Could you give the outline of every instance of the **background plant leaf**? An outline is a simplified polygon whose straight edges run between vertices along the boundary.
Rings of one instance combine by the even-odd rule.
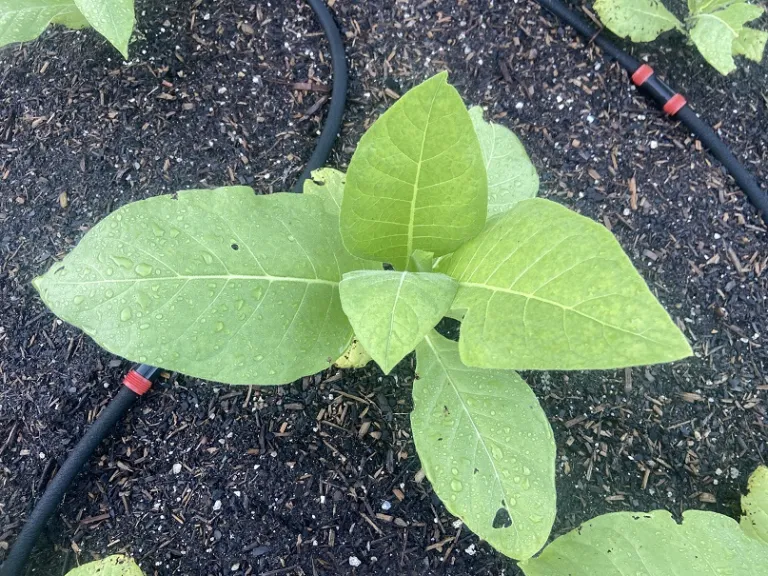
[[[640,277],[612,234],[601,225],[548,200],[530,199],[518,203],[510,211],[491,220],[481,234],[439,263],[437,270],[458,279],[460,285],[452,309],[467,310],[461,327],[460,346],[462,360],[469,366],[516,369],[603,369],[673,361],[692,354],[687,341]]]
[[[754,29],[748,27],[744,27],[737,38],[733,42],[733,56],[741,55],[758,63],[762,61],[766,43],[768,43],[768,32]]]
[[[340,213],[346,177],[344,173],[331,168],[322,168],[312,172],[310,179],[305,180],[303,190],[304,194],[311,195],[316,195],[322,198],[326,208],[329,212],[338,216]]]
[[[691,39],[707,62],[722,74],[726,75],[737,68],[732,54],[748,46],[740,44],[734,47],[734,43],[742,33],[746,23],[760,17],[764,11],[761,7],[741,2],[737,2],[719,10],[709,11],[703,11],[694,17],[694,25],[690,32]]]
[[[123,206],[96,225],[67,257],[34,283],[48,307],[61,318],[79,327],[107,350],[136,362],[143,362],[199,377],[235,384],[282,384],[326,368],[347,348],[353,332],[341,308],[337,287],[344,272],[373,265],[350,256],[341,245],[337,217],[326,212],[321,198],[291,194],[255,195],[249,187],[180,191],[177,197],[161,196]]]
[[[477,106],[470,109],[469,113],[479,140],[485,163],[488,182],[488,217],[506,211],[521,200],[535,197],[539,188],[539,177],[522,144],[516,135],[504,126],[484,120],[482,107]]]
[[[741,528],[750,536],[759,540],[768,546],[768,467],[760,466],[751,474],[748,484],[748,494],[741,499],[743,514],[741,518]]]
[[[691,576],[754,576],[768,574],[768,547],[744,534],[734,520],[726,516],[710,512],[692,510],[684,513],[682,524],[678,524],[667,510],[659,510],[649,513],[617,512],[596,517],[550,543],[538,557],[519,563],[526,576],[656,576],[660,575]]]
[[[75,4],[93,28],[102,35],[121,53],[124,58],[128,60],[128,45],[133,29],[135,20],[134,11],[134,0],[74,0]]]
[[[595,0],[594,8],[603,24],[616,35],[625,38],[629,38],[634,42],[647,42],[655,40],[662,33],[676,28],[682,31],[684,30],[683,24],[658,0]]]
[[[87,21],[78,9],[73,0],[0,0],[0,46],[18,42],[30,41],[36,38],[52,23],[58,23],[73,28],[81,28],[87,25]]]
[[[122,555],[112,555],[100,560],[85,564],[68,572],[66,576],[145,576],[133,559]]]
[[[377,120],[361,139],[349,166],[341,213],[341,225],[344,244],[351,253],[361,257],[390,263],[400,270],[405,269],[413,250],[419,249],[439,255],[450,253],[482,229],[487,209],[487,181],[481,150],[468,113],[457,91],[447,83],[447,74],[441,73],[410,90]]]
[[[550,425],[534,393],[515,372],[466,368],[460,361],[457,344],[432,331],[417,347],[417,378],[413,385],[414,407],[411,420],[415,445],[424,470],[435,491],[450,512],[463,520],[467,527],[505,555],[519,559],[529,558],[542,547],[548,538],[555,516],[555,464],[556,448]]]
[[[457,285],[453,279],[442,274],[372,270],[346,272],[340,285],[342,307],[362,345],[385,373],[389,373],[399,361],[403,359],[442,318],[449,309],[456,293]]]

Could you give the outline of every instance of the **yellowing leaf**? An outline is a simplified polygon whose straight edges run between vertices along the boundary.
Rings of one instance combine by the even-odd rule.
[[[180,191],[177,197],[161,196],[129,204],[109,215],[85,235],[73,252],[34,282],[45,302],[59,317],[83,329],[107,350],[136,362],[143,362],[199,377],[235,384],[282,384],[326,368],[346,349],[353,332],[342,310],[337,287],[344,272],[370,265],[351,256],[342,247],[338,229],[338,217],[325,211],[322,198],[291,194],[256,196],[249,187]]]
[[[515,372],[467,368],[462,364],[456,344],[433,331],[417,347],[417,379],[413,383],[414,409],[411,418],[414,440],[423,468],[435,491],[450,512],[463,520],[467,527],[505,555],[518,559],[530,558],[546,543],[555,517],[555,445],[550,425],[533,392]]]
[[[763,55],[768,38],[768,32],[760,30],[756,30],[748,27],[744,27],[737,38],[733,42],[733,56],[741,55],[758,63],[762,61]]]
[[[525,370],[534,369],[604,369],[672,361],[691,355],[691,350],[683,335],[649,290],[611,233],[601,225],[548,200],[532,199],[520,202],[508,212],[490,220],[482,233],[438,264],[437,270],[457,279],[459,287],[452,309],[459,311],[466,310],[461,328],[460,347],[462,360],[469,366]]]
[[[521,142],[513,132],[503,126],[484,120],[482,108],[473,106],[469,111],[483,153],[488,181],[488,217],[506,211],[521,200],[535,197],[539,188],[539,180],[538,175]]]
[[[447,83],[447,74],[441,73],[409,91],[378,119],[361,139],[348,169],[341,214],[341,228],[344,244],[351,253],[359,257],[390,263],[400,270],[405,269],[414,250],[419,249],[439,256],[451,252],[482,229],[487,209],[487,181],[482,154],[470,117],[457,91]]]
[[[760,466],[751,474],[748,484],[748,494],[741,499],[743,514],[741,518],[741,527],[746,534],[759,540],[768,546],[768,467]]]
[[[603,24],[616,35],[625,38],[629,38],[635,42],[648,42],[654,40],[662,33],[676,28],[683,31],[683,24],[658,0],[595,0],[594,8]]]
[[[121,555],[113,555],[103,559],[85,564],[68,572],[66,576],[144,576],[143,572],[131,558]]]
[[[443,317],[450,307],[456,293],[457,285],[453,279],[442,274],[375,270],[360,270],[346,273],[340,285],[342,307],[362,345],[385,373],[389,373],[395,365],[414,349],[423,338]]]
[[[768,546],[746,536],[732,518],[716,513],[692,510],[684,513],[682,523],[678,524],[667,510],[659,510],[649,513],[618,512],[602,515],[587,522],[549,544],[537,558],[519,563],[526,576],[734,576],[768,576]]]

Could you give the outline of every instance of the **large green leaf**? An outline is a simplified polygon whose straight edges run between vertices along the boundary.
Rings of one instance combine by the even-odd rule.
[[[438,256],[451,252],[482,229],[487,210],[487,185],[482,153],[468,113],[457,91],[447,83],[447,74],[441,73],[409,91],[378,119],[361,139],[349,166],[341,213],[341,227],[344,244],[352,254],[392,264],[399,269],[405,269],[411,253],[418,248]]]
[[[477,106],[470,109],[469,113],[479,140],[485,163],[488,185],[488,215],[491,216],[508,210],[515,204],[521,200],[535,197],[539,188],[539,180],[538,175],[522,144],[515,134],[504,126],[485,121],[482,108]]]
[[[741,498],[743,514],[741,518],[741,526],[744,532],[768,545],[768,467],[760,465],[750,477],[748,485],[749,493]]]
[[[502,553],[517,559],[525,559],[537,552],[547,540],[555,517],[555,464],[556,448],[550,425],[534,393],[515,372],[466,368],[461,362],[456,344],[433,331],[416,347],[418,379],[413,384],[414,408],[411,419],[415,445],[425,473],[448,510],[463,520],[470,529]]]
[[[716,513],[692,510],[684,513],[682,524],[678,524],[667,510],[659,510],[649,513],[616,512],[597,517],[549,544],[537,558],[519,564],[527,576],[768,576],[768,546],[746,536],[733,519]]]
[[[721,9],[708,12],[701,12],[693,18],[694,25],[690,32],[691,39],[704,57],[716,70],[725,75],[736,69],[736,65],[733,57],[734,52],[755,50],[742,43],[734,44],[743,32],[746,23],[760,17],[765,11],[759,6],[738,2]],[[747,41],[751,38],[748,32]]]
[[[341,302],[357,337],[365,349],[385,373],[389,373],[395,365],[414,349],[423,338],[444,316],[449,309],[456,293],[457,283],[450,277],[437,273],[362,270],[346,273],[340,285]]]
[[[75,4],[94,29],[101,34],[127,59],[128,55],[128,45],[134,26],[134,0],[74,0]]]
[[[763,55],[768,38],[768,32],[754,29],[748,27],[744,27],[737,38],[733,42],[733,56],[741,55],[758,63],[762,61]]]
[[[595,0],[594,8],[603,24],[616,35],[625,38],[629,38],[635,42],[648,42],[654,40],[662,33],[676,28],[680,30],[684,29],[683,24],[658,0]]]
[[[0,0],[0,46],[18,42],[30,41],[38,37],[50,23],[58,23],[73,28],[80,28],[88,24],[76,6],[73,0]]]
[[[459,289],[452,309],[466,312],[461,328],[460,347],[462,360],[470,366],[517,369],[590,369],[613,368],[673,361],[692,354],[683,335],[651,293],[611,233],[602,226],[555,203],[541,199],[530,199],[519,203],[510,211],[491,220],[481,234],[439,263],[437,270],[459,280]]]
[[[311,195],[317,195],[323,199],[327,211],[338,216],[340,213],[345,183],[345,174],[337,170],[330,168],[322,168],[312,172],[310,179],[305,180],[303,188],[304,194]]]
[[[122,555],[113,555],[103,559],[85,564],[68,572],[66,576],[144,576],[143,572],[132,559]]]
[[[338,218],[324,210],[322,198],[291,194],[256,196],[250,188],[237,187],[179,192],[177,197],[161,196],[130,204],[109,215],[85,235],[74,251],[34,283],[48,306],[61,318],[83,329],[107,350],[134,361],[152,364],[203,378],[236,384],[281,384],[324,369],[346,349],[353,332],[342,310],[337,288],[343,273],[369,265],[350,256],[343,248],[338,231]]]

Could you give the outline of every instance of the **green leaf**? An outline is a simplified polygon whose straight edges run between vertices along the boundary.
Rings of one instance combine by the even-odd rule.
[[[365,349],[385,373],[389,373],[395,365],[414,349],[423,338],[443,317],[449,309],[456,293],[457,285],[453,279],[442,274],[388,271],[380,270],[362,270],[346,273],[340,285],[341,303],[357,337]]]
[[[122,555],[113,555],[103,559],[85,564],[68,572],[66,576],[144,576],[143,572],[132,559]]]
[[[740,524],[744,532],[750,536],[759,540],[768,545],[768,466],[759,466],[751,476],[748,483],[748,494],[741,497],[741,502],[743,513]]]
[[[128,60],[128,44],[133,30],[135,18],[134,13],[134,0],[74,0],[75,4],[94,29],[101,34],[122,54],[124,58]]]
[[[447,74],[442,72],[409,91],[378,119],[361,139],[349,166],[341,213],[341,227],[344,244],[351,253],[360,257],[390,263],[399,269],[405,269],[412,251],[419,249],[439,255],[450,253],[482,229],[487,209],[487,181],[481,150],[468,113],[457,91],[447,83]]]
[[[415,445],[424,470],[435,491],[450,512],[462,519],[471,530],[505,555],[519,559],[529,558],[542,547],[548,538],[555,516],[555,465],[556,447],[549,423],[534,393],[515,372],[471,369],[461,363],[456,344],[433,331],[417,347],[417,378],[413,385],[414,407],[411,420]]]
[[[741,34],[746,23],[760,17],[764,11],[759,6],[738,2],[716,11],[699,13],[694,19],[695,24],[690,32],[691,39],[707,62],[725,76],[737,68],[733,56],[734,52],[747,47],[738,44],[735,48],[734,44]]]
[[[655,40],[662,33],[674,29],[684,30],[683,24],[658,0],[595,0],[594,8],[603,24],[616,35],[625,38],[629,38],[634,42],[647,42]]]
[[[688,0],[689,11],[693,17],[703,12],[712,12],[738,2],[742,2],[744,0]]]
[[[768,564],[768,547],[744,535],[734,520],[726,516],[710,512],[692,510],[684,513],[682,524],[678,524],[667,510],[658,510],[647,514],[627,512],[610,513],[593,519],[549,544],[537,558],[519,564],[527,576],[664,576],[750,576],[765,575]]]
[[[748,27],[744,27],[737,38],[733,42],[733,56],[741,55],[758,63],[762,61],[763,55],[768,38],[768,32],[760,30],[756,30]]]
[[[510,211],[491,220],[481,234],[439,263],[437,270],[459,280],[459,289],[452,309],[466,312],[461,328],[460,347],[462,360],[469,366],[517,369],[605,369],[673,361],[691,355],[691,350],[683,335],[651,293],[611,233],[602,226],[559,205],[543,199],[521,201]]]
[[[353,332],[341,308],[337,287],[343,273],[370,265],[352,257],[343,249],[338,230],[338,218],[325,212],[321,198],[292,194],[255,195],[249,187],[180,191],[176,197],[160,196],[130,204],[109,215],[86,234],[74,251],[34,283],[47,305],[61,318],[81,328],[107,350],[129,359],[208,379],[235,384],[283,384],[325,368],[347,348]]]
[[[372,358],[367,352],[356,338],[353,338],[352,341],[347,349],[333,364],[339,368],[361,368],[367,365],[372,359]]]
[[[87,24],[73,0],[0,0],[0,46],[18,42],[30,41],[36,38],[52,23],[59,23],[72,28],[80,28]]]
[[[477,106],[470,109],[469,113],[479,140],[485,162],[488,182],[488,215],[491,216],[508,210],[515,204],[521,200],[535,197],[539,188],[539,180],[538,175],[522,144],[515,134],[504,126],[484,121],[482,108]]]
[[[327,211],[338,216],[340,213],[344,190],[346,174],[331,168],[322,168],[312,172],[311,179],[305,180],[303,190],[304,194],[320,196],[323,200]]]
[[[430,252],[426,252],[421,250],[415,250],[411,255],[411,257],[408,268],[409,271],[422,272],[432,272],[434,267],[434,254]]]

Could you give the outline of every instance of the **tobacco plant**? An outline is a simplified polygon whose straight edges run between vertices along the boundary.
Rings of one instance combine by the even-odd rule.
[[[0,47],[13,43],[34,40],[51,24],[58,24],[73,29],[92,27],[103,36],[127,59],[128,55],[128,45],[134,24],[134,0],[0,0]]]
[[[100,560],[94,561],[83,565],[68,572],[66,576],[144,576],[144,574],[136,563],[132,559],[122,555],[112,555]]]
[[[546,543],[555,515],[555,445],[550,425],[532,390],[514,370],[563,370],[606,369],[673,361],[692,354],[687,342],[606,228],[552,201],[535,198],[540,181],[519,139],[506,128],[484,121],[481,108],[468,109],[443,72],[408,92],[375,122],[360,140],[346,174],[321,169],[301,194],[259,195],[244,187],[184,191],[128,204],[109,215],[86,234],[74,251],[33,282],[48,306],[61,318],[81,328],[107,350],[124,357],[207,379],[233,384],[284,384],[326,368],[346,350],[346,363],[372,357],[385,373],[415,349],[417,378],[413,384],[412,434],[424,471],[447,508],[502,553],[518,559],[530,558]],[[462,320],[458,343],[433,329],[445,315]]]
[[[760,64],[768,37],[768,32],[750,27],[745,25],[759,18],[764,14],[764,8],[741,0],[687,0],[689,14],[683,23],[658,0],[596,0],[594,7],[604,25],[615,34],[624,38],[629,38],[634,42],[651,42],[664,32],[676,30],[687,36],[709,64],[724,76],[736,69],[735,56],[743,56]]]

